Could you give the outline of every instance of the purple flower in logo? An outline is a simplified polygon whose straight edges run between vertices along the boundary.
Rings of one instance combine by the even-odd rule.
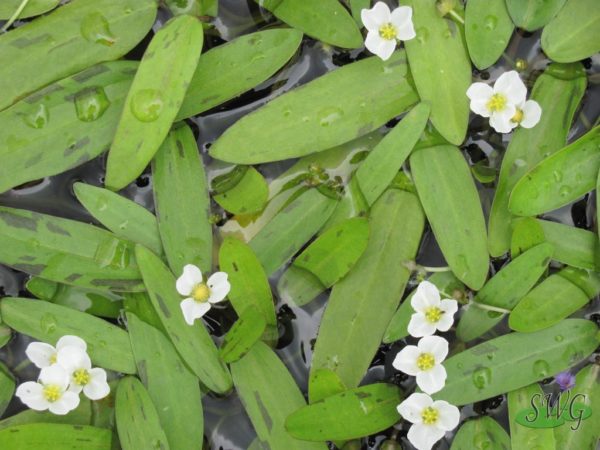
[[[575,386],[575,376],[568,371],[558,373],[555,377],[555,381],[559,386],[560,390],[563,391],[569,390]]]

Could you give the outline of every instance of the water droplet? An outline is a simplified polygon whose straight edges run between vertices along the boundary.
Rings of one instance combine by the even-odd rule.
[[[554,339],[555,339],[556,342],[562,342],[564,339],[565,338],[561,335],[556,335]]]
[[[292,111],[290,108],[285,108],[287,109],[284,109],[283,113],[284,117],[287,117],[291,115]]]
[[[533,367],[534,375],[537,377],[544,378],[548,376],[550,372],[550,370],[549,366],[547,362],[543,360],[538,360],[534,362]]]
[[[56,329],[57,325],[57,320],[55,316],[49,313],[45,313],[41,318],[40,321],[40,325],[43,331],[47,334],[53,333]]]
[[[429,31],[428,29],[424,27],[419,27],[416,31],[417,36],[416,37],[418,42],[422,44],[426,43],[428,39],[429,35]]]
[[[106,267],[108,266],[113,268],[122,269],[128,267],[130,262],[131,254],[130,250],[126,242],[110,237],[109,237],[98,245],[94,258],[97,263],[102,267]]]
[[[555,170],[553,173],[554,178],[556,182],[561,182],[563,178],[563,175],[561,171]]]
[[[116,37],[111,33],[108,20],[101,14],[97,12],[94,12],[87,15],[81,22],[80,31],[83,37],[88,41],[108,46],[112,46],[116,41]]]
[[[496,29],[498,22],[498,18],[495,16],[490,15],[485,17],[484,21],[484,25],[486,29],[491,31],[495,29]]]
[[[104,211],[107,209],[108,205],[106,199],[101,196],[100,196],[97,201],[96,204],[96,209],[99,211]]]
[[[493,448],[493,444],[488,434],[484,432],[478,432],[473,437],[473,445],[475,449],[480,450],[488,450]]]
[[[74,100],[77,115],[78,119],[84,122],[91,122],[99,119],[110,105],[110,103],[103,88],[99,87],[91,87],[81,91],[75,95]]]
[[[473,372],[472,377],[473,384],[479,389],[483,389],[488,386],[491,382],[491,370],[486,367],[480,367]]]
[[[571,193],[572,189],[570,186],[564,185],[559,188],[559,195],[563,197],[565,197],[569,195]]]
[[[131,111],[137,119],[143,122],[152,122],[158,119],[162,111],[164,105],[162,97],[159,91],[152,89],[144,89],[135,93],[132,98],[130,104]]]
[[[327,127],[341,118],[345,114],[340,108],[334,107],[327,107],[318,112],[319,124],[323,127]]]
[[[129,221],[127,220],[125,220],[125,221],[119,224],[119,229],[124,230],[128,225]]]
[[[266,56],[265,54],[261,52],[262,53],[258,53],[251,58],[251,62],[254,62],[259,61],[266,58]]]
[[[24,118],[25,123],[29,126],[36,129],[40,129],[44,127],[48,123],[49,119],[49,115],[47,107],[42,103],[37,106],[35,111],[28,115],[25,115]]]

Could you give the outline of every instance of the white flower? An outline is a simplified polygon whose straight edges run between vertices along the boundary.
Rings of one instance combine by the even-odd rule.
[[[79,347],[71,346],[66,346],[59,350],[57,356],[57,364],[65,369],[70,378],[70,384],[68,390],[77,394],[83,391],[84,395],[92,400],[98,400],[107,396],[110,391],[110,388],[106,380],[107,376],[104,369],[91,367],[91,361],[87,353]]]
[[[396,47],[398,40],[408,40],[413,39],[416,35],[412,21],[412,8],[407,6],[402,6],[395,9],[391,12],[386,4],[382,2],[378,2],[370,9],[361,9],[361,19],[368,31],[365,41],[365,45],[367,49],[384,60],[389,59]]]
[[[68,391],[69,381],[69,376],[66,370],[57,364],[41,369],[38,382],[29,381],[22,384],[16,389],[16,394],[22,402],[32,409],[40,411],[49,410],[53,413],[59,415],[64,415],[76,408],[79,404],[79,397],[76,393]]]
[[[397,369],[411,376],[416,376],[417,384],[421,390],[428,394],[432,394],[439,391],[444,387],[447,374],[445,369],[441,364],[448,354],[448,340],[437,336],[426,336],[419,340],[417,346],[410,345],[403,348],[396,356],[393,362],[393,366]]]
[[[414,424],[410,428],[408,434],[409,441],[419,450],[430,450],[434,444],[444,436],[446,432],[452,430],[458,425],[460,418],[460,413],[457,407],[445,401],[433,401],[429,395],[420,393],[413,393],[397,407],[399,413],[406,420]]]
[[[524,128],[533,128],[540,121],[542,110],[540,106],[536,101],[532,100],[527,100],[516,107],[516,112],[511,121],[515,126],[519,125]]]
[[[206,283],[203,282],[203,277],[200,269],[193,265],[189,264],[184,267],[183,274],[177,279],[176,286],[177,291],[183,296],[188,296],[180,304],[185,320],[189,325],[193,325],[195,319],[202,317],[211,307],[212,304],[223,301],[229,292],[231,287],[228,281],[228,275],[224,272],[216,272],[209,277]]]
[[[33,342],[29,344],[25,351],[26,355],[33,363],[37,367],[41,369],[52,365],[56,363],[57,353],[61,348],[68,346],[74,346],[86,351],[87,347],[86,342],[77,336],[65,335],[59,339],[56,345],[56,348],[46,343],[40,342]]]
[[[408,332],[414,337],[419,337],[428,336],[434,334],[436,330],[443,331],[449,330],[453,323],[453,317],[458,308],[457,301],[452,299],[447,299],[441,300],[439,291],[435,285],[427,281],[423,281],[419,285],[411,300],[411,305],[416,312],[411,317],[408,327]]]
[[[481,116],[490,118],[490,124],[497,132],[504,133],[509,132],[519,124],[514,121],[518,106],[525,103],[527,93],[527,89],[516,71],[509,71],[501,75],[496,81],[493,88],[484,83],[478,82],[472,84],[467,91],[467,95],[471,101],[470,106],[471,110]]]

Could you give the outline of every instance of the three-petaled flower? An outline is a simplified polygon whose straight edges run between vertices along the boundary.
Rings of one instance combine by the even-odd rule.
[[[419,285],[411,300],[411,305],[416,312],[411,317],[408,327],[408,332],[415,337],[419,337],[428,336],[434,334],[436,330],[443,331],[448,331],[453,323],[453,317],[458,309],[457,301],[452,299],[447,299],[441,300],[440,293],[436,286],[428,281],[423,281]]]
[[[57,362],[57,352],[67,346],[81,349],[85,352],[87,350],[87,346],[84,340],[76,336],[70,335],[65,335],[59,339],[55,347],[49,344],[41,342],[33,342],[28,345],[25,351],[26,355],[33,364],[40,369],[51,366]]]
[[[42,369],[37,382],[31,381],[23,383],[17,388],[16,394],[29,408],[40,411],[48,410],[53,413],[59,415],[64,415],[78,406],[80,401],[79,397],[76,393],[69,390],[69,374],[62,366],[55,364]]]
[[[438,336],[426,336],[419,340],[417,346],[410,345],[403,348],[396,356],[393,362],[393,366],[397,369],[411,376],[416,376],[417,384],[421,390],[428,394],[432,394],[439,391],[444,387],[447,375],[445,368],[441,365],[448,353],[448,341]]]
[[[60,349],[57,355],[57,364],[64,368],[70,377],[69,391],[78,394],[83,391],[84,395],[92,400],[98,400],[107,396],[110,391],[105,370],[98,368],[92,368],[91,362],[90,358],[85,351],[77,347],[68,346]]]
[[[176,288],[180,295],[187,297],[180,304],[181,309],[185,320],[189,325],[193,325],[195,319],[200,318],[209,311],[213,304],[223,301],[228,294],[231,287],[228,279],[228,275],[224,272],[217,272],[211,275],[205,283],[200,269],[194,265],[188,263],[183,270],[183,274],[176,280]]]
[[[390,58],[396,47],[397,41],[413,39],[416,35],[412,21],[412,8],[407,6],[402,6],[397,8],[390,12],[389,6],[382,2],[378,2],[370,9],[361,9],[361,19],[368,32],[365,41],[365,45],[368,50],[382,59],[386,60]]]

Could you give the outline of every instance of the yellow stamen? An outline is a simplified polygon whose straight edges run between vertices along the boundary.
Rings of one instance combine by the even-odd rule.
[[[56,353],[52,354],[52,355],[49,360],[50,364],[55,364],[57,361],[57,353]]]
[[[46,385],[43,389],[43,394],[46,400],[50,402],[54,402],[60,399],[62,395],[61,389],[60,386],[56,385]]]
[[[91,377],[88,371],[84,369],[79,369],[73,373],[73,378],[74,382],[78,385],[84,386],[88,384],[90,381]]]
[[[425,314],[426,320],[431,323],[436,323],[441,319],[443,312],[440,308],[436,307],[430,307],[426,309]]]
[[[391,23],[386,23],[379,28],[379,33],[380,37],[386,40],[394,40],[396,39],[397,31],[395,26]]]
[[[505,96],[501,94],[497,93],[491,97],[487,104],[487,108],[492,112],[499,112],[504,110],[506,106],[507,102],[507,100]]]
[[[516,111],[515,115],[511,118],[511,121],[518,124],[519,123],[523,120],[523,117],[524,115],[522,110],[517,108]]]
[[[205,302],[209,299],[210,295],[210,290],[206,284],[202,283],[200,283],[195,286],[192,291],[192,298],[196,301],[201,303]]]
[[[439,418],[439,414],[438,410],[432,407],[428,407],[423,410],[421,414],[422,418],[424,424],[428,425],[432,425],[436,423],[437,422]]]
[[[419,369],[423,371],[429,370],[433,368],[435,364],[435,360],[434,356],[430,353],[423,353],[419,355],[417,359],[416,364]]]

